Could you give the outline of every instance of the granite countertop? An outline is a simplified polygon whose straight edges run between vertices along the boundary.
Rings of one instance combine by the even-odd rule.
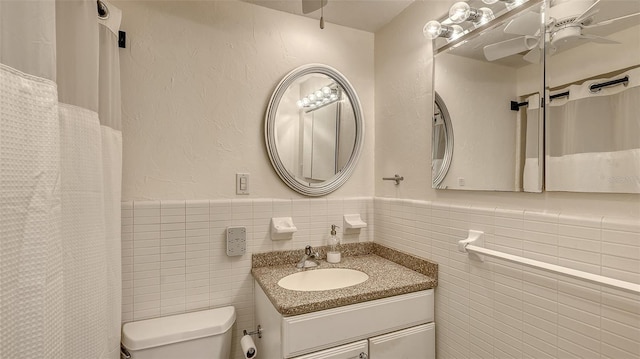
[[[262,253],[254,254],[252,258],[252,274],[279,313],[285,316],[292,316],[353,304],[403,294],[434,288],[437,286],[437,264],[408,254],[373,243],[356,243],[341,245],[342,261],[337,264],[332,264],[320,259],[320,265],[309,270],[328,268],[347,268],[362,271],[368,275],[369,279],[362,283],[344,288],[320,291],[296,291],[284,289],[277,284],[279,280],[288,275],[300,271],[295,266],[303,254],[303,250]],[[326,248],[319,247],[321,258],[325,257]]]

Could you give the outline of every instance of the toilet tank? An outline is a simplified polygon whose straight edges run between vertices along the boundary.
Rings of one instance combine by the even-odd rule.
[[[132,359],[179,359],[183,358],[196,359],[226,359],[230,357],[231,337],[231,329],[235,321],[236,316],[234,306],[213,309],[127,323],[122,326],[122,339],[123,353],[127,351]]]

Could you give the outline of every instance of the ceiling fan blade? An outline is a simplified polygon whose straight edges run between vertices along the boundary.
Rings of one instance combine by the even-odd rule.
[[[503,41],[485,46],[483,50],[485,57],[488,61],[494,61],[506,57],[530,50],[538,46],[539,37],[529,36],[523,36]]]
[[[532,49],[526,54],[523,57],[524,60],[531,63],[539,63],[541,59],[541,51],[539,47],[537,47]]]
[[[327,4],[328,0],[301,0],[302,4],[302,10],[303,14],[307,14],[315,11],[318,10],[323,7]]]
[[[540,30],[541,26],[541,15],[534,12],[528,11],[510,21],[504,28],[504,32],[508,34],[521,35],[533,35]]]
[[[598,23],[587,25],[581,26],[586,29],[598,27],[612,24],[618,21],[633,17],[638,16],[640,15],[640,12],[636,13],[635,13],[615,18],[598,22]]]
[[[577,24],[581,23],[589,18],[593,16],[601,10],[597,9],[600,2],[600,0],[596,0],[591,6],[574,20],[573,23]]]
[[[588,34],[584,34],[580,36],[577,38],[603,44],[620,44],[620,42],[609,39],[604,37],[593,35]]]

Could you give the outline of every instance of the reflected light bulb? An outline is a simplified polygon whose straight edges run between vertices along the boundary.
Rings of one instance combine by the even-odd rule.
[[[328,103],[330,102],[330,99],[326,97],[321,101],[325,104]]]
[[[326,86],[321,89],[322,91],[322,92],[325,96],[331,94],[331,89],[328,87]]]
[[[487,23],[495,18],[494,14],[492,10],[486,7],[484,7],[477,10],[482,13],[482,14],[481,18],[475,23],[478,25],[486,24]]]
[[[309,108],[313,109],[314,108],[317,106],[313,103],[309,105]]]
[[[332,93],[330,96],[330,99],[334,100],[338,98],[336,97],[338,97],[336,93]]]
[[[462,36],[464,32],[464,30],[462,27],[462,26],[455,24],[457,25],[452,25],[451,28],[452,29],[451,34],[447,39],[450,42]]]
[[[298,107],[299,108],[303,108],[304,106],[304,104],[302,100],[298,100],[296,103],[296,104]]]
[[[322,101],[316,101],[315,105],[318,106],[322,105]]]
[[[316,101],[316,97],[315,94],[312,94],[308,95],[308,98],[310,102],[314,102]]]
[[[483,3],[488,4],[488,5],[493,4],[499,1],[500,0],[482,0]]]
[[[314,93],[316,97],[316,98],[320,99],[321,98],[324,96],[323,92],[319,90],[318,90]]]
[[[310,100],[306,97],[302,99],[302,101],[305,106],[310,104]]]
[[[450,20],[454,23],[461,23],[467,20],[471,13],[471,9],[469,5],[465,2],[457,2],[450,8],[449,12],[449,16]]]
[[[430,39],[435,39],[441,35],[442,31],[442,26],[438,21],[434,20],[427,22],[423,28],[423,32],[424,36]]]

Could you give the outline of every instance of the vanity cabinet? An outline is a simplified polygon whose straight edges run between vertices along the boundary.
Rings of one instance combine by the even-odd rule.
[[[435,358],[435,334],[433,289],[425,290],[293,316],[285,317],[277,311],[258,283],[255,284],[256,323],[262,326],[262,338],[256,341],[259,355],[266,358],[323,359],[340,359],[365,358],[370,359]]]

